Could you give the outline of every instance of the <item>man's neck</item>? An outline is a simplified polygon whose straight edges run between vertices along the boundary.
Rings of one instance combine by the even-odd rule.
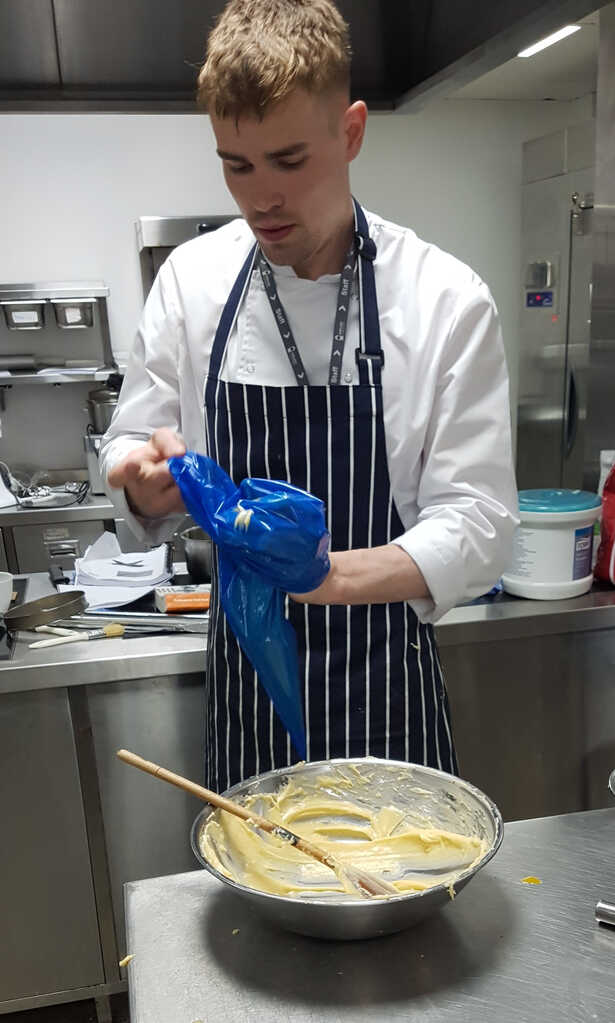
[[[351,208],[349,215],[329,239],[318,249],[313,252],[308,258],[293,266],[294,270],[298,277],[315,280],[326,274],[337,274],[341,272],[348,252],[351,246],[354,233],[354,213]]]

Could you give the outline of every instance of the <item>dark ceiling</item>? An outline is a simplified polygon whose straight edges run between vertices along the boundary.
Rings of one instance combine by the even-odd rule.
[[[194,83],[204,52],[207,34],[225,0],[81,0],[0,0],[0,109],[107,109],[194,110]],[[391,109],[415,96],[424,96],[453,78],[462,85],[509,58],[517,49],[566,22],[590,12],[594,6],[582,0],[496,0],[410,0],[339,0],[339,8],[350,23],[353,52],[353,94],[365,99],[373,108]]]

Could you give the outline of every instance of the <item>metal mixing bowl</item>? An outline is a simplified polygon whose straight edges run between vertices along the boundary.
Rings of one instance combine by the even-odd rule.
[[[348,765],[369,776],[368,796],[361,794],[362,802],[374,810],[390,804],[427,818],[437,827],[467,835],[478,836],[487,842],[486,852],[475,865],[462,873],[454,883],[455,896],[465,887],[479,869],[494,856],[502,841],[503,825],[499,810],[482,792],[467,782],[441,771],[405,762],[366,758],[305,763],[272,771],[246,780],[227,790],[224,795],[240,803],[250,794],[277,791],[291,775],[298,783]],[[409,893],[386,899],[337,900],[333,899],[300,899],[265,893],[240,884],[223,875],[206,860],[201,851],[201,835],[214,808],[206,807],[194,821],[191,834],[192,848],[201,865],[281,928],[314,937],[338,940],[368,938],[396,932],[414,924],[449,902],[451,897],[448,885],[442,884],[422,892]]]

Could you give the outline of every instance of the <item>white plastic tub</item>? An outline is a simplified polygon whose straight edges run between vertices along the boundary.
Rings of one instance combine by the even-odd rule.
[[[593,582],[592,567],[593,527],[600,514],[600,499],[597,494],[575,490],[527,490],[519,492],[519,512],[521,521],[515,536],[512,564],[502,578],[503,587],[509,593],[526,598],[550,600],[575,597],[589,591]]]

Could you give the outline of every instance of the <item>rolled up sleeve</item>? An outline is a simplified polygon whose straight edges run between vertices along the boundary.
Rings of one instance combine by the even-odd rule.
[[[487,287],[481,283],[470,299],[462,299],[440,356],[435,399],[424,446],[423,463],[417,498],[419,510],[417,524],[393,541],[411,556],[423,574],[432,598],[410,602],[423,622],[435,622],[455,605],[487,593],[499,579],[510,559],[518,506],[512,455],[508,376],[497,312]]]

